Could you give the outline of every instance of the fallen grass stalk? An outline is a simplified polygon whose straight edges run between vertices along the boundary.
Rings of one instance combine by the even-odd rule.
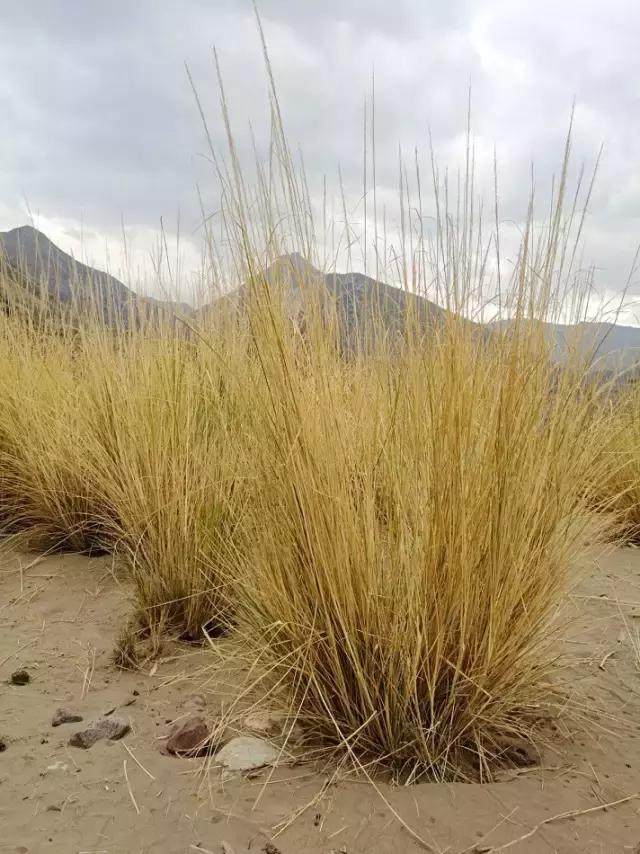
[[[140,815],[140,810],[134,795],[132,789],[129,779],[127,769],[127,762],[126,758],[123,762],[123,770],[127,788],[130,799],[132,803],[137,814]]]
[[[561,813],[547,818],[537,824],[528,832],[502,845],[491,847],[488,850],[493,854],[504,851],[532,837],[543,827],[549,824],[590,814],[618,806],[640,797],[640,793],[636,793],[617,800],[595,806],[590,808],[573,810]]]

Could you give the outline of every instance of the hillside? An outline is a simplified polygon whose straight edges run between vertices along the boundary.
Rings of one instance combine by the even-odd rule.
[[[72,305],[82,310],[96,310],[101,317],[129,325],[132,318],[161,314],[165,317],[179,315],[204,320],[216,315],[222,307],[243,310],[250,291],[246,284],[196,311],[186,304],[141,297],[113,276],[81,263],[60,249],[42,233],[30,226],[23,226],[0,234],[0,255],[14,285],[11,301],[25,305]],[[423,297],[382,282],[358,272],[324,274],[296,252],[279,258],[266,269],[264,276],[270,288],[277,289],[291,318],[300,318],[303,309],[305,289],[320,289],[321,297],[335,300],[340,321],[344,346],[350,350],[361,337],[370,317],[381,318],[383,327],[392,335],[401,335],[408,311],[413,312],[419,326],[424,329],[444,320],[448,311]],[[604,374],[629,370],[640,361],[640,328],[600,322],[571,325],[546,323],[544,328],[557,360],[564,363],[571,352],[591,356],[598,371]],[[511,321],[505,320],[483,326],[485,335],[508,329]],[[5,294],[2,300],[6,305],[10,297]]]
[[[116,321],[129,325],[133,318],[152,315],[158,312],[172,314],[177,310],[182,313],[190,314],[193,310],[187,305],[141,297],[113,276],[82,263],[63,251],[41,232],[31,226],[22,226],[6,232],[0,232],[0,256],[12,279],[35,295],[47,295],[62,304],[72,306],[81,311],[94,311],[106,321]]]

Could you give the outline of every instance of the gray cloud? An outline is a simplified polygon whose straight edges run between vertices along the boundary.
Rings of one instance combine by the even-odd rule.
[[[259,2],[289,139],[303,150],[312,192],[316,194],[325,173],[334,185],[339,163],[353,204],[361,192],[363,103],[375,68],[377,164],[380,199],[396,194],[398,145],[411,157],[415,144],[426,154],[429,126],[441,161],[455,167],[463,155],[467,89],[471,81],[479,189],[489,189],[494,143],[499,156],[502,217],[517,221],[526,213],[530,161],[534,160],[541,197],[560,161],[572,100],[576,99],[573,176],[583,161],[592,162],[601,143],[606,147],[587,233],[603,287],[613,291],[622,284],[640,234],[640,168],[636,152],[640,126],[637,45],[640,34],[640,10],[634,0],[577,0],[560,4],[546,0],[482,0],[429,4],[419,0],[328,0],[323,4],[281,0]],[[0,140],[0,228],[10,228],[25,221],[25,198],[64,247],[77,249],[80,224],[90,249],[99,261],[106,242],[118,244],[122,219],[147,249],[162,216],[171,223],[180,209],[187,236],[199,223],[195,183],[202,183],[213,208],[216,203],[204,137],[183,64],[189,64],[209,118],[216,145],[224,146],[211,48],[217,46],[241,156],[251,158],[250,121],[262,146],[268,130],[267,82],[250,0],[183,0],[50,3],[46,0],[32,0],[3,8],[0,24],[0,88],[5,132]]]

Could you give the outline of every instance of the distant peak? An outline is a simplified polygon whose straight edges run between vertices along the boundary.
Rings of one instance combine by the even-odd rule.
[[[5,232],[0,232],[0,239],[9,244],[20,245],[24,247],[36,246],[39,242],[42,246],[53,245],[47,236],[31,225],[23,225]]]
[[[288,254],[280,256],[275,260],[270,269],[274,270],[283,268],[293,272],[299,276],[316,276],[320,271],[316,268],[298,252],[293,252]]]
[[[290,261],[291,263],[298,264],[305,264],[307,263],[303,256],[298,252],[293,252],[288,254],[280,257],[286,260]]]
[[[19,226],[4,233],[10,235],[30,235],[37,236],[46,237],[43,233],[31,225],[25,224],[26,225]]]

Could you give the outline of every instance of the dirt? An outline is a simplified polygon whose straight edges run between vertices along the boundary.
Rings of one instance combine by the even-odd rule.
[[[640,627],[640,552],[619,549],[589,568],[589,575],[565,605],[574,621],[560,651],[569,651],[575,659],[564,675],[574,690],[572,713],[561,720],[554,743],[543,752],[538,765],[507,774],[493,784],[423,784],[402,788],[341,777],[308,762],[234,776],[213,767],[203,775],[203,760],[171,756],[163,749],[174,722],[205,702],[207,715],[214,716],[228,703],[232,685],[215,669],[205,670],[217,656],[213,650],[169,647],[156,665],[149,662],[138,672],[117,670],[111,658],[115,637],[128,611],[129,591],[113,572],[110,558],[18,555],[5,559],[0,568],[0,740],[6,747],[0,754],[0,851],[111,854],[234,852],[385,854],[430,850],[413,833],[435,852],[484,852],[640,852],[640,667],[637,644]],[[101,740],[86,751],[68,745],[71,735],[90,721],[107,713],[126,719],[132,730],[122,741]],[[51,726],[57,708],[68,707],[82,715],[84,722]],[[579,700],[600,712],[584,729],[575,720]],[[31,676],[27,684],[10,685],[11,674],[21,668]]]

